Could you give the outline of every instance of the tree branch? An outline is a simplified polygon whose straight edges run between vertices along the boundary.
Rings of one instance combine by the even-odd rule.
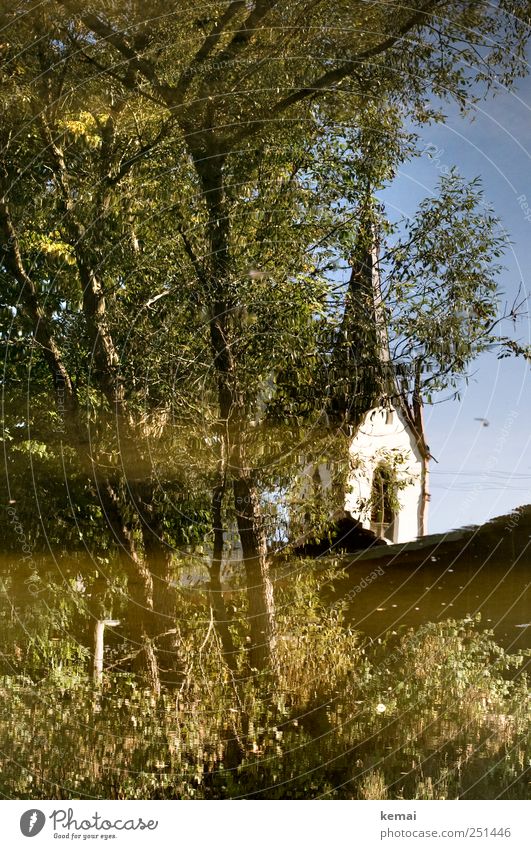
[[[56,401],[61,411],[72,417],[77,409],[77,399],[74,387],[58,346],[50,323],[39,301],[37,290],[33,281],[26,271],[20,249],[18,238],[14,227],[6,197],[0,198],[0,232],[3,238],[3,243],[0,247],[0,258],[5,267],[21,287],[20,298],[24,314],[31,324],[34,338],[40,347],[51,374],[56,395]]]
[[[245,8],[245,0],[233,0],[227,8],[225,12],[207,36],[199,49],[191,60],[187,67],[181,74],[177,84],[177,89],[183,96],[189,87],[195,71],[212,54],[231,20],[241,9]]]
[[[354,73],[355,66],[384,53],[396,45],[404,36],[421,23],[426,16],[439,4],[442,0],[430,0],[423,8],[417,12],[394,34],[378,44],[358,54],[352,59],[345,61],[338,67],[323,74],[312,83],[294,92],[277,102],[270,112],[273,117],[282,113],[295,104],[317,93],[329,89]]]
[[[267,15],[277,4],[279,0],[257,0],[252,10],[242,25],[240,29],[236,31],[227,48],[220,53],[217,58],[219,62],[227,62],[234,58],[242,49],[246,47],[257,29]]]
[[[182,103],[176,87],[166,85],[160,82],[157,76],[155,65],[152,61],[142,58],[121,33],[93,13],[89,12],[81,12],[80,19],[87,28],[101,39],[114,47],[129,62],[129,70],[141,74],[152,85],[153,89],[168,108],[174,108]],[[61,0],[62,5],[71,13],[76,14],[76,10],[71,0]],[[119,79],[128,88],[138,90],[138,86],[125,79]]]
[[[97,380],[110,405],[115,404],[117,412],[123,412],[124,391],[119,374],[119,358],[108,321],[104,286],[99,274],[94,254],[88,243],[86,228],[75,214],[69,187],[69,176],[62,150],[57,144],[43,112],[38,118],[44,140],[51,152],[51,167],[61,191],[65,213],[65,223],[75,259],[82,291],[82,304],[90,340],[93,348]],[[101,172],[109,174],[114,138],[114,125],[111,117],[104,128],[101,152]],[[112,187],[111,183],[106,183],[98,194],[99,215],[95,217],[93,226],[100,234],[105,214],[105,208],[108,201],[107,193]]]

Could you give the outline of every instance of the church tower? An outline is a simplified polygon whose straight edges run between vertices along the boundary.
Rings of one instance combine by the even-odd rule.
[[[366,411],[390,394],[392,379],[390,371],[389,347],[385,309],[382,299],[380,275],[378,229],[369,193],[360,210],[360,219],[355,245],[350,257],[350,275],[345,300],[345,307],[339,335],[335,347],[332,368],[334,389],[331,407],[333,418],[341,417],[354,428]]]
[[[398,382],[390,355],[387,316],[382,294],[377,220],[368,194],[362,214],[354,255],[344,320],[348,329],[346,335],[353,356],[351,364],[357,372],[358,395],[354,397],[358,412],[350,443],[350,472],[345,500],[345,509],[378,537],[392,543],[409,541],[426,533],[427,494],[429,450],[425,443],[420,390],[411,403]],[[355,341],[358,328],[357,351]]]
[[[382,294],[377,219],[368,191],[361,210],[357,239],[350,260],[351,269],[341,327],[332,358],[330,373],[332,392],[329,411],[330,426],[341,428],[348,436],[349,462],[345,490],[341,497],[345,511],[377,537],[389,543],[408,542],[426,533],[429,450],[424,435],[419,375],[414,398],[410,400],[398,381],[390,353],[386,310]],[[322,462],[310,468],[314,488],[320,483],[323,502],[331,493],[334,477],[331,463]]]

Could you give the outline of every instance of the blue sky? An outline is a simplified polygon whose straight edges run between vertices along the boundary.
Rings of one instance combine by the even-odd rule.
[[[468,384],[463,384],[461,402],[449,401],[426,408],[426,429],[431,451],[438,462],[431,465],[431,499],[428,528],[432,534],[471,523],[478,523],[507,512],[514,507],[531,501],[531,367],[522,360],[511,359],[497,360],[495,355],[484,355],[473,365]],[[496,95],[478,104],[471,115],[462,117],[457,107],[446,107],[447,122],[423,129],[421,147],[430,146],[431,156],[425,154],[403,168],[396,181],[383,195],[390,217],[413,214],[419,200],[430,193],[440,178],[441,170],[456,165],[464,177],[482,177],[485,200],[493,206],[509,237],[500,287],[510,303],[521,284],[523,296],[529,296],[531,288],[531,81],[529,77],[519,83],[513,93],[499,88]],[[517,337],[528,345],[531,341],[531,323],[528,315],[517,328]],[[486,418],[486,426],[475,418]]]

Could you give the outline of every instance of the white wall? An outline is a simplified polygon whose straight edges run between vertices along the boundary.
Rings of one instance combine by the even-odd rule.
[[[407,481],[407,485],[397,493],[401,508],[395,522],[393,542],[406,542],[417,538],[419,531],[419,511],[422,499],[421,475],[422,471],[422,459],[412,435],[408,428],[402,415],[396,408],[385,409],[377,408],[366,415],[350,446],[351,463],[353,468],[349,483],[350,492],[347,493],[345,508],[366,527],[370,527],[370,509],[360,510],[359,504],[370,500],[373,474],[378,464],[396,452],[404,456],[405,463],[397,466],[397,480]]]

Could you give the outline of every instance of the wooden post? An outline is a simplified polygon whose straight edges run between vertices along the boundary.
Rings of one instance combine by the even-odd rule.
[[[93,674],[93,680],[95,685],[101,685],[103,678],[104,648],[104,634],[105,626],[116,626],[120,624],[120,620],[114,620],[108,619],[106,620],[97,620],[95,625],[94,638],[94,651]]]

